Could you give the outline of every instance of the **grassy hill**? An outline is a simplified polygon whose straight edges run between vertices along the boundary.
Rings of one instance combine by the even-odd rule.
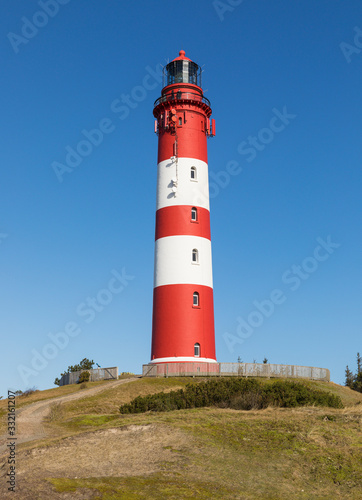
[[[328,391],[341,397],[345,409],[308,407],[292,409],[271,408],[255,411],[245,411],[215,408],[203,408],[131,415],[121,415],[118,408],[138,396],[182,388],[188,383],[198,384],[199,379],[175,378],[163,379],[138,379],[122,385],[107,388],[107,382],[102,382],[102,393],[59,404],[50,400],[56,396],[82,390],[77,385],[37,392],[25,398],[18,398],[18,409],[32,402],[49,399],[51,410],[45,425],[48,436],[40,441],[25,443],[19,447],[19,459],[24,469],[33,471],[27,479],[27,489],[37,498],[61,498],[134,499],[194,498],[238,499],[308,499],[359,498],[362,485],[361,465],[362,461],[362,395],[333,383],[306,382],[312,387]]]

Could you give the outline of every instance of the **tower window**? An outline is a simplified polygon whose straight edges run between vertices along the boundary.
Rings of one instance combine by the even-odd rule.
[[[194,307],[198,307],[199,305],[199,294],[198,292],[194,292],[193,295],[193,305]]]
[[[197,249],[193,249],[192,252],[192,262],[193,264],[197,264],[199,260],[199,256],[198,251]]]
[[[197,208],[193,207],[192,206],[191,213],[191,221],[197,221]]]
[[[182,119],[180,116],[179,121],[179,126],[182,126]]]
[[[199,343],[195,343],[194,346],[194,356],[196,357],[200,357],[200,345]]]
[[[193,166],[192,168],[191,166],[190,177],[192,180],[197,180],[197,172],[196,167]]]

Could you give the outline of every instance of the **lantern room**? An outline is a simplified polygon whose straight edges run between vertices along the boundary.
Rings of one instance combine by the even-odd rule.
[[[185,56],[185,51],[181,50],[178,57],[165,66],[163,73],[163,88],[169,85],[178,84],[191,84],[196,86],[201,87],[201,75],[202,71],[199,65],[195,63]]]

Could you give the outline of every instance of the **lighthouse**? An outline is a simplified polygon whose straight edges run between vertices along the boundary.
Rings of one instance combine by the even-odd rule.
[[[163,71],[164,80],[161,96],[154,104],[155,129],[158,139],[157,191],[152,334],[151,364],[175,364],[204,363],[216,366],[214,323],[213,288],[207,148],[207,139],[215,134],[215,121],[210,118],[212,112],[209,100],[203,96],[200,66],[185,56],[185,52],[181,50],[178,57],[166,65]]]

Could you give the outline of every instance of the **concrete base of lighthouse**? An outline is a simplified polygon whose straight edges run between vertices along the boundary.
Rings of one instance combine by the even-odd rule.
[[[143,365],[143,377],[168,377],[193,376],[191,377],[228,376],[263,377],[270,378],[292,378],[325,381],[330,381],[330,370],[325,368],[291,365],[247,363],[220,363],[213,360],[199,359],[191,358],[192,362],[185,358],[161,358],[165,361],[157,360],[153,360],[151,363]],[[168,359],[177,359],[177,361],[168,361]]]

